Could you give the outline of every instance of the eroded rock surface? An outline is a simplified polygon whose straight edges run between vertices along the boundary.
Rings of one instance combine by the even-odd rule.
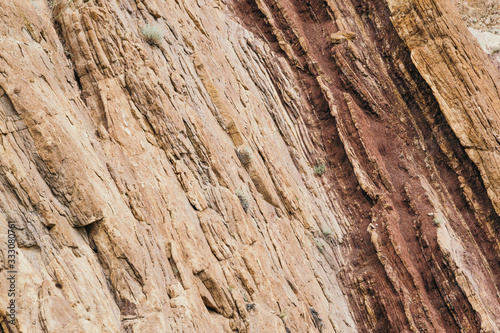
[[[13,326],[6,315],[7,285],[3,278],[0,299],[3,332],[369,332],[500,332],[500,169],[500,74],[480,48],[449,0],[384,1],[380,0],[226,0],[116,0],[10,1],[0,2],[0,210],[2,240],[7,238],[8,223],[14,224],[17,237],[17,316]],[[6,245],[1,250],[3,274],[8,273]],[[147,24],[158,32],[159,38],[144,36]]]
[[[482,49],[488,54],[490,58],[496,65],[500,71],[500,3],[495,0],[488,0],[484,1],[470,0],[463,1],[459,0],[452,0],[458,10],[462,18],[469,28],[469,30],[478,41]]]

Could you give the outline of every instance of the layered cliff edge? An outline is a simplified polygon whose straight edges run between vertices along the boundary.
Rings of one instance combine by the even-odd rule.
[[[2,332],[500,332],[500,73],[467,29],[450,0],[48,0],[16,0],[0,2],[0,202],[1,264],[0,316]],[[15,234],[17,251],[12,260],[8,251],[9,234]],[[15,275],[14,297],[9,296],[11,275]],[[14,300],[15,320],[7,307]]]

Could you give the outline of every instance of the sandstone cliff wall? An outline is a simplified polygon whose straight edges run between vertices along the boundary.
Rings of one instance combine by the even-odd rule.
[[[14,326],[7,322],[8,285],[2,278],[0,296],[3,332],[405,332],[409,331],[500,332],[500,172],[500,77],[448,0],[306,0],[136,0],[17,0],[0,2],[0,220],[2,239],[7,239],[8,225],[14,225],[17,238],[17,312]],[[160,32],[162,38],[147,44],[143,31],[147,24]],[[7,246],[1,246],[3,275],[8,273]]]

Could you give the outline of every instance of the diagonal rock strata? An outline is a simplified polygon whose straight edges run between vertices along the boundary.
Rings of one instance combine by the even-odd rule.
[[[410,331],[497,332],[500,328],[500,276],[498,147],[499,119],[499,74],[467,30],[448,0],[381,1],[348,0],[142,1],[13,1],[0,4],[0,133],[0,217],[3,236],[13,224],[17,235],[17,310],[15,322],[9,324],[7,285],[2,280],[1,309],[3,332],[358,332],[406,332]],[[143,26],[158,27],[161,38],[154,44],[143,39]],[[1,247],[3,273],[8,272],[6,247]]]

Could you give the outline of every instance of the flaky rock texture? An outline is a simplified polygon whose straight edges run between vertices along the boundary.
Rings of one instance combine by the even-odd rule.
[[[13,0],[0,2],[0,205],[2,274],[10,270],[7,252],[8,227],[13,224],[17,239],[15,320],[6,311],[10,298],[6,277],[1,280],[0,300],[2,332],[496,332],[500,332],[500,74],[467,29],[450,0],[196,0]]]
[[[468,0],[464,1],[458,0],[453,0],[454,3],[473,36],[477,39],[482,49],[487,53],[495,65],[500,69],[500,2],[493,0],[478,1],[476,0]]]
[[[489,31],[496,34],[500,34],[500,10],[500,3],[495,0],[452,0],[452,1],[462,18],[469,27],[479,30]]]

